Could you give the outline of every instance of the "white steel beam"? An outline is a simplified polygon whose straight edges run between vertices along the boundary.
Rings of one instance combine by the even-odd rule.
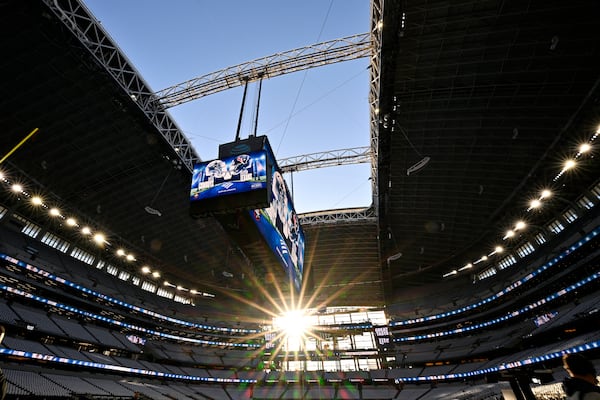
[[[372,45],[372,52],[370,58],[370,89],[368,98],[370,110],[370,134],[371,156],[371,177],[373,204],[375,211],[375,215],[379,215],[378,211],[379,206],[378,167],[379,139],[379,108],[380,89],[381,57],[382,34],[383,28],[383,14],[384,0],[371,0],[371,29],[370,34]]]
[[[358,208],[335,210],[331,210],[315,212],[300,214],[298,215],[300,224],[304,226],[323,224],[352,223],[362,223],[360,224],[368,223],[377,224],[377,217],[374,210],[371,206],[370,208]]]
[[[278,160],[278,164],[282,172],[286,173],[326,167],[354,164],[363,163],[367,163],[371,161],[371,151],[370,147],[360,147],[307,154]]]
[[[89,9],[79,0],[42,0],[45,4],[59,19],[64,25],[80,42],[117,82],[129,97],[142,111],[180,158],[182,163],[192,172],[194,163],[201,161],[194,148],[176,124],[156,100],[155,96],[141,76],[95,18]]]
[[[344,61],[371,56],[371,38],[368,32],[287,51],[240,64],[201,76],[169,87],[156,92],[156,96],[163,107],[168,108],[228,89],[241,86],[247,83],[307,69]]]

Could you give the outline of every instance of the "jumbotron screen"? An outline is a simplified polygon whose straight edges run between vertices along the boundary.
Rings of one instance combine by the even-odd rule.
[[[260,150],[195,164],[193,172],[190,193],[190,212],[192,216],[197,217],[226,212],[231,212],[238,209],[250,209],[269,206],[269,169],[267,165],[267,154],[265,150]]]
[[[299,291],[302,285],[304,257],[304,234],[283,177],[274,164],[272,175],[272,187],[269,207],[265,208],[252,210],[251,215],[261,235],[273,252],[275,256],[285,269],[294,288]]]
[[[266,136],[253,136],[245,139],[219,145],[219,159],[195,164],[193,172],[190,193],[190,213],[193,218],[214,216],[242,249],[251,253],[257,243],[267,248],[272,260],[283,267],[284,274],[296,290],[300,290],[302,285],[304,254],[304,236],[287,187]],[[251,260],[260,264],[265,260]]]

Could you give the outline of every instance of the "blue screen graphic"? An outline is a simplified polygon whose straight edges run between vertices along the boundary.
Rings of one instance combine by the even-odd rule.
[[[257,151],[246,154],[242,154],[229,157],[196,164],[194,167],[190,193],[190,201],[194,202],[218,197],[225,196],[258,190],[267,189],[267,176],[266,151]]]
[[[251,210],[250,212],[256,224],[264,239],[286,271],[296,290],[301,290],[303,274],[304,250],[304,234],[295,211],[283,177],[279,171],[274,170],[273,174],[270,204],[267,208]]]

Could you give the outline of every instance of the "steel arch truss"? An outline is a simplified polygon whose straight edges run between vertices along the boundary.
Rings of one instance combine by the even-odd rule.
[[[171,107],[247,83],[320,66],[370,56],[372,52],[370,34],[364,33],[308,46],[283,52],[237,65],[204,75],[161,90],[156,93],[159,102],[166,108]]]
[[[79,0],[43,0],[44,4],[61,20],[64,25],[108,72],[147,117],[178,155],[184,165],[192,172],[194,163],[199,162],[200,158],[191,144],[165,110],[157,101],[154,94],[133,65],[119,49],[92,14]]]
[[[333,166],[337,166],[361,163],[367,163],[371,161],[371,151],[370,147],[353,148],[314,153],[287,158],[278,160],[278,164],[282,172],[286,173]]]
[[[337,210],[331,210],[308,213],[298,215],[300,224],[303,226],[326,224],[351,223],[370,223],[377,224],[377,216],[373,207],[368,208],[357,208]]]
[[[371,170],[371,177],[373,201],[373,206],[375,209],[375,214],[378,215],[379,201],[378,170],[379,138],[379,111],[380,85],[381,61],[381,52],[383,21],[383,14],[384,0],[371,0],[371,27],[370,36],[372,44],[372,52],[370,58],[370,89],[369,93],[370,121]]]

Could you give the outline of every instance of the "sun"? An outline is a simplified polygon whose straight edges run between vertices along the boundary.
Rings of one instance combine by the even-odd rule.
[[[292,310],[284,313],[280,316],[275,318],[273,322],[274,326],[273,325],[274,330],[279,331],[283,340],[288,343],[288,346],[296,343],[300,343],[309,333],[313,325],[311,321],[312,319],[306,310]]]

